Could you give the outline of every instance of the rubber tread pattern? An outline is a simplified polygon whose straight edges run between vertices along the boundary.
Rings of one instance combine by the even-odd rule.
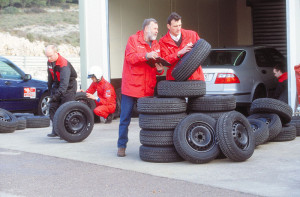
[[[282,131],[272,140],[272,142],[276,142],[291,141],[295,139],[296,137],[296,127],[293,125],[287,124],[282,127]]]
[[[206,94],[206,85],[205,81],[193,80],[186,81],[180,82],[165,80],[158,82],[157,87],[157,92],[159,97],[174,97],[178,98],[187,97],[198,97],[202,96]]]
[[[191,110],[201,112],[205,112],[224,111],[230,111],[235,109],[236,107],[236,100],[234,96],[232,95],[203,95],[205,96],[190,99],[188,105],[188,109]]]
[[[174,146],[164,146],[154,147],[141,145],[139,151],[139,155],[141,159],[141,160],[149,162],[164,163],[175,162],[182,161],[183,160],[177,152]]]
[[[144,98],[139,98],[137,102],[137,109],[139,113],[148,114],[162,114],[179,113],[186,112],[187,106],[185,99],[177,98],[165,98],[147,97],[142,97]]]
[[[15,131],[18,125],[18,121],[15,115],[14,115],[10,112],[4,109],[0,108],[0,133],[11,133]],[[8,119],[9,117],[9,121]]]
[[[179,122],[188,115],[185,113],[180,113],[178,114],[170,114],[160,115],[140,114],[139,117],[139,126],[144,130],[174,130]]]
[[[255,144],[256,146],[260,145],[264,143],[268,140],[269,136],[269,130],[268,125],[264,122],[258,119],[248,119],[251,126],[252,126],[254,134],[255,140]]]
[[[174,144],[173,142],[173,138],[174,130],[163,130],[159,131],[147,130],[141,130],[140,133],[140,142],[142,145],[151,146],[170,146]]]
[[[26,127],[29,128],[40,128],[49,127],[50,125],[50,118],[47,116],[25,116],[26,120]]]
[[[177,81],[184,81],[188,79],[207,58],[210,52],[211,46],[207,41],[203,39],[199,39],[194,45],[190,52],[186,53],[182,58],[175,66],[171,74],[175,79]]]

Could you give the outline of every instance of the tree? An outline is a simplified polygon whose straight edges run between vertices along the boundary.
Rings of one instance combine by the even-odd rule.
[[[0,10],[4,7],[8,6],[10,2],[9,0],[0,0]]]

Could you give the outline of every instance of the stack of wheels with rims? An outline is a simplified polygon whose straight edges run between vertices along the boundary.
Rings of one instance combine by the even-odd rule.
[[[140,158],[145,161],[152,162],[172,162],[181,161],[182,159],[178,154],[175,149],[173,142],[173,136],[174,130],[179,121],[183,119],[186,115],[186,111],[187,105],[185,99],[179,98],[163,98],[149,97],[139,98],[137,104],[137,109],[140,114],[139,117],[139,126],[141,127],[140,136],[140,140],[141,144],[139,152]]]
[[[254,129],[255,141],[256,146],[264,143],[270,141],[276,142],[283,141],[290,141],[296,139],[296,129],[295,125],[291,121],[293,112],[291,107],[287,104],[279,100],[268,98],[260,98],[253,101],[250,110],[251,115],[247,118],[250,121],[251,125]]]

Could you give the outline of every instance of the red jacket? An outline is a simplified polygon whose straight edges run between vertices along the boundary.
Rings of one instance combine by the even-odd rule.
[[[102,80],[98,82],[93,82],[90,86],[86,91],[87,93],[94,94],[97,90],[97,95],[100,99],[100,102],[95,101],[97,105],[113,105],[115,108],[116,104],[116,94],[114,89],[113,86],[102,77]]]
[[[166,35],[161,38],[159,42],[161,49],[161,53],[162,57],[172,64],[169,68],[166,75],[166,79],[169,80],[175,80],[171,74],[175,66],[180,59],[180,58],[177,57],[178,50],[179,51],[185,47],[191,41],[194,45],[200,38],[196,32],[194,31],[189,30],[181,29],[181,33],[182,39],[181,45],[178,47],[175,42],[172,38],[171,38],[169,30]],[[199,68],[187,79],[190,80],[203,80],[204,82],[204,77],[203,73],[202,68],[200,65]]]
[[[147,64],[146,53],[153,52],[151,51],[156,51],[160,57],[160,47],[157,41],[153,40],[151,48],[150,45],[144,41],[144,35],[143,31],[138,31],[135,35],[130,36],[126,46],[122,77],[122,94],[129,96],[138,98],[148,96],[154,96],[154,90],[156,83],[156,75],[162,75],[164,72],[158,73],[156,67],[151,67]]]

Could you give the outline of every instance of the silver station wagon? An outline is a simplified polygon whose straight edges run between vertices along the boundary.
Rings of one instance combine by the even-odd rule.
[[[213,95],[234,95],[236,98],[237,106],[249,106],[254,99],[259,98],[267,97],[270,92],[274,91],[277,83],[277,80],[273,73],[273,67],[277,64],[282,64],[286,65],[286,58],[278,51],[275,48],[262,46],[244,46],[242,47],[218,48],[212,49],[210,54],[206,60],[202,65],[203,70],[206,83],[206,94]]]

